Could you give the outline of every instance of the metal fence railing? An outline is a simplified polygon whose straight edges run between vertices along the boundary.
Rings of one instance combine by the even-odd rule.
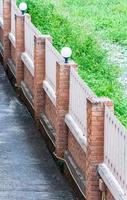
[[[87,98],[90,97],[95,97],[95,95],[91,90],[85,83],[78,74],[76,70],[73,68],[71,68],[70,73],[70,86],[69,103],[69,113],[68,113],[71,118],[75,124],[80,130],[81,135],[79,136],[82,138],[87,138]]]
[[[41,36],[41,34],[38,30],[32,23],[30,18],[28,18],[30,17],[26,15],[25,18],[25,52],[34,64],[34,37],[37,36]]]
[[[121,187],[122,188],[123,188],[125,194],[127,194],[127,130],[122,125],[116,118],[112,112],[106,107],[105,108],[105,126],[104,135],[105,133],[104,142],[104,164],[108,167],[110,171],[119,183]]]
[[[46,78],[45,78],[48,83],[54,91],[55,93],[56,91],[56,66],[57,62],[63,62],[64,60],[60,53],[56,50],[49,40],[47,38],[46,43],[46,50],[45,48],[46,54],[45,60],[46,72]]]
[[[18,14],[16,15],[21,14],[21,12],[18,7],[17,8],[16,1],[15,0],[11,0],[11,33],[13,36],[14,38],[15,36],[15,15]]]
[[[3,24],[3,0],[0,0],[0,26],[4,25]]]

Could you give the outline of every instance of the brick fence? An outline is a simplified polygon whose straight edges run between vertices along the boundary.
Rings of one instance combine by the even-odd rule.
[[[4,67],[11,81],[14,85],[18,94],[26,104],[31,112],[37,123],[37,126],[42,133],[50,149],[58,160],[64,161],[64,171],[69,180],[71,179],[79,192],[81,193],[81,198],[89,200],[98,200],[105,199],[109,200],[120,199],[127,199],[127,169],[127,146],[127,131],[116,118],[113,113],[113,104],[109,98],[98,98],[91,90],[86,83],[82,81],[77,72],[78,68],[78,65],[71,61],[65,65],[63,58],[53,45],[51,36],[41,34],[32,23],[29,14],[21,15],[20,11],[17,7],[15,1],[7,0],[0,0],[1,4],[1,8],[5,11],[0,13],[0,51],[2,59],[4,63]],[[117,160],[115,157],[115,153],[117,153]]]

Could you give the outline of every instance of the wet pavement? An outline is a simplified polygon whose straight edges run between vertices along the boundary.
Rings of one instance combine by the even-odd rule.
[[[73,194],[65,179],[59,171],[47,148],[45,143],[42,138],[40,133],[37,130],[34,124],[34,122],[31,116],[24,105],[17,99],[15,93],[12,88],[5,74],[1,65],[0,66],[0,200],[74,200],[76,199]]]

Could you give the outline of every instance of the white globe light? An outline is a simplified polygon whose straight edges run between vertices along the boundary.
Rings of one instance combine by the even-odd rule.
[[[27,9],[27,4],[24,2],[23,2],[19,4],[19,9],[22,11],[26,11]]]
[[[71,48],[67,47],[64,47],[63,49],[62,47],[61,54],[64,58],[68,58],[71,57],[72,53],[72,52]]]

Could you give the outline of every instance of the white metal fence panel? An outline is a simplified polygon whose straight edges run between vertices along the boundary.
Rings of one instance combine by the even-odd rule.
[[[122,189],[124,189],[125,194],[127,195],[127,131],[108,108],[106,106],[105,109],[105,129],[104,148],[104,161],[106,165],[110,170],[116,179],[119,183]]]
[[[34,37],[37,36],[41,36],[41,34],[34,25],[33,25],[29,16],[26,16],[25,19],[25,52],[29,57],[32,61],[33,63],[34,61]]]
[[[69,108],[69,113],[78,127],[79,127],[82,132],[83,136],[87,136],[87,102],[87,98],[90,97],[95,97],[95,95],[90,89],[84,82],[80,77],[74,68],[71,68],[70,73],[70,91]]]
[[[17,8],[16,1],[15,0],[11,0],[11,32],[15,38],[15,15],[18,14],[16,15],[21,14],[21,12],[18,7]]]
[[[46,58],[45,62],[46,66],[46,80],[54,91],[55,93],[56,91],[56,66],[57,62],[64,62],[64,60],[60,53],[56,50],[48,39],[46,41]]]
[[[0,0],[0,20],[3,21],[3,0]]]

